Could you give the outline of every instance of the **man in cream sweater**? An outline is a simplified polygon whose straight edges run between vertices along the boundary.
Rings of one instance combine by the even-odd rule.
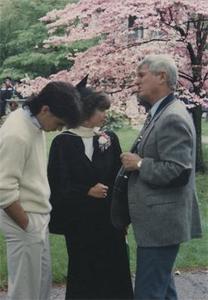
[[[71,127],[77,126],[80,118],[80,104],[79,96],[75,88],[71,85],[63,82],[58,81],[48,83],[37,96],[33,96],[25,103],[24,107],[12,112],[0,129],[0,229],[4,235],[7,245],[8,285],[8,297],[12,300],[45,300],[50,298],[51,274],[50,254],[48,236],[48,222],[49,224],[51,206],[49,202],[50,191],[47,176],[46,144],[45,141],[44,131],[53,131],[61,129],[66,124]]]

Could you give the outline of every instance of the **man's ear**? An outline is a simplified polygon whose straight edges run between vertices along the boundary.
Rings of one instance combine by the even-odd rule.
[[[160,72],[159,75],[160,73],[160,78],[162,83],[167,82],[167,76],[166,72]]]

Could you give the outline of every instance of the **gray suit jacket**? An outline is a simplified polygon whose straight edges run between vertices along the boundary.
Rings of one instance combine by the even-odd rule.
[[[195,132],[192,120],[184,105],[181,101],[175,99],[161,110],[156,116],[145,131],[143,135],[142,140],[138,146],[137,152],[143,159],[140,170],[132,172],[128,184],[128,192],[129,210],[137,244],[142,247],[155,247],[177,244],[195,237],[201,237],[201,228],[195,183]]]

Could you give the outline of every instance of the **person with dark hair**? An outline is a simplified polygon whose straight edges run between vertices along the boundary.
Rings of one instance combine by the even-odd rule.
[[[125,237],[125,233],[112,227],[110,217],[110,209],[113,183],[118,170],[121,164],[120,159],[121,150],[118,139],[115,133],[108,131],[97,131],[96,127],[102,127],[106,116],[106,111],[110,106],[110,101],[106,94],[84,87],[79,87],[83,107],[82,122],[81,126],[64,132],[55,137],[52,143],[49,156],[48,175],[51,192],[52,215],[49,227],[51,233],[64,234],[69,258],[66,294],[66,299],[132,299],[133,295]]]
[[[0,170],[0,228],[5,237],[7,245],[8,287],[8,291],[9,299],[14,300],[32,299],[35,300],[45,300],[50,298],[51,275],[50,256],[48,236],[48,225],[50,217],[51,205],[49,201],[50,191],[47,176],[46,151],[44,131],[53,131],[61,128],[66,124],[69,126],[76,126],[80,121],[81,111],[80,98],[76,89],[70,84],[62,82],[49,82],[37,96],[33,96],[25,103],[23,108],[19,108],[10,114],[0,129],[0,155],[1,159]]]
[[[28,107],[32,115],[36,116],[41,110],[43,106],[47,106],[51,114],[57,117],[63,121],[61,122],[71,127],[76,127],[80,118],[81,107],[77,100],[79,97],[78,93],[74,87],[70,84],[65,82],[58,81],[54,81],[49,83],[39,94],[28,99],[23,105],[23,107]],[[45,131],[48,131],[46,127]],[[49,131],[51,131],[50,127]]]
[[[0,117],[4,116],[6,113],[6,100],[11,99],[15,91],[12,81],[13,80],[9,77],[6,77],[4,81],[4,85],[1,87],[0,92]]]

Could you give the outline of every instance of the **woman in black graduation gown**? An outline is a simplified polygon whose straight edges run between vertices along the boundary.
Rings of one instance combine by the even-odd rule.
[[[61,133],[53,140],[49,157],[48,174],[51,191],[52,212],[51,216],[50,229],[52,233],[64,234],[69,258],[66,294],[66,299],[132,299],[133,297],[128,257],[125,240],[125,233],[114,228],[111,223],[110,214],[112,187],[118,170],[120,166],[120,156],[121,150],[117,136],[112,132],[95,132],[95,127],[102,126],[105,119],[105,111],[111,106],[106,94],[94,92],[90,89],[83,87],[80,91],[83,107],[83,126]]]

